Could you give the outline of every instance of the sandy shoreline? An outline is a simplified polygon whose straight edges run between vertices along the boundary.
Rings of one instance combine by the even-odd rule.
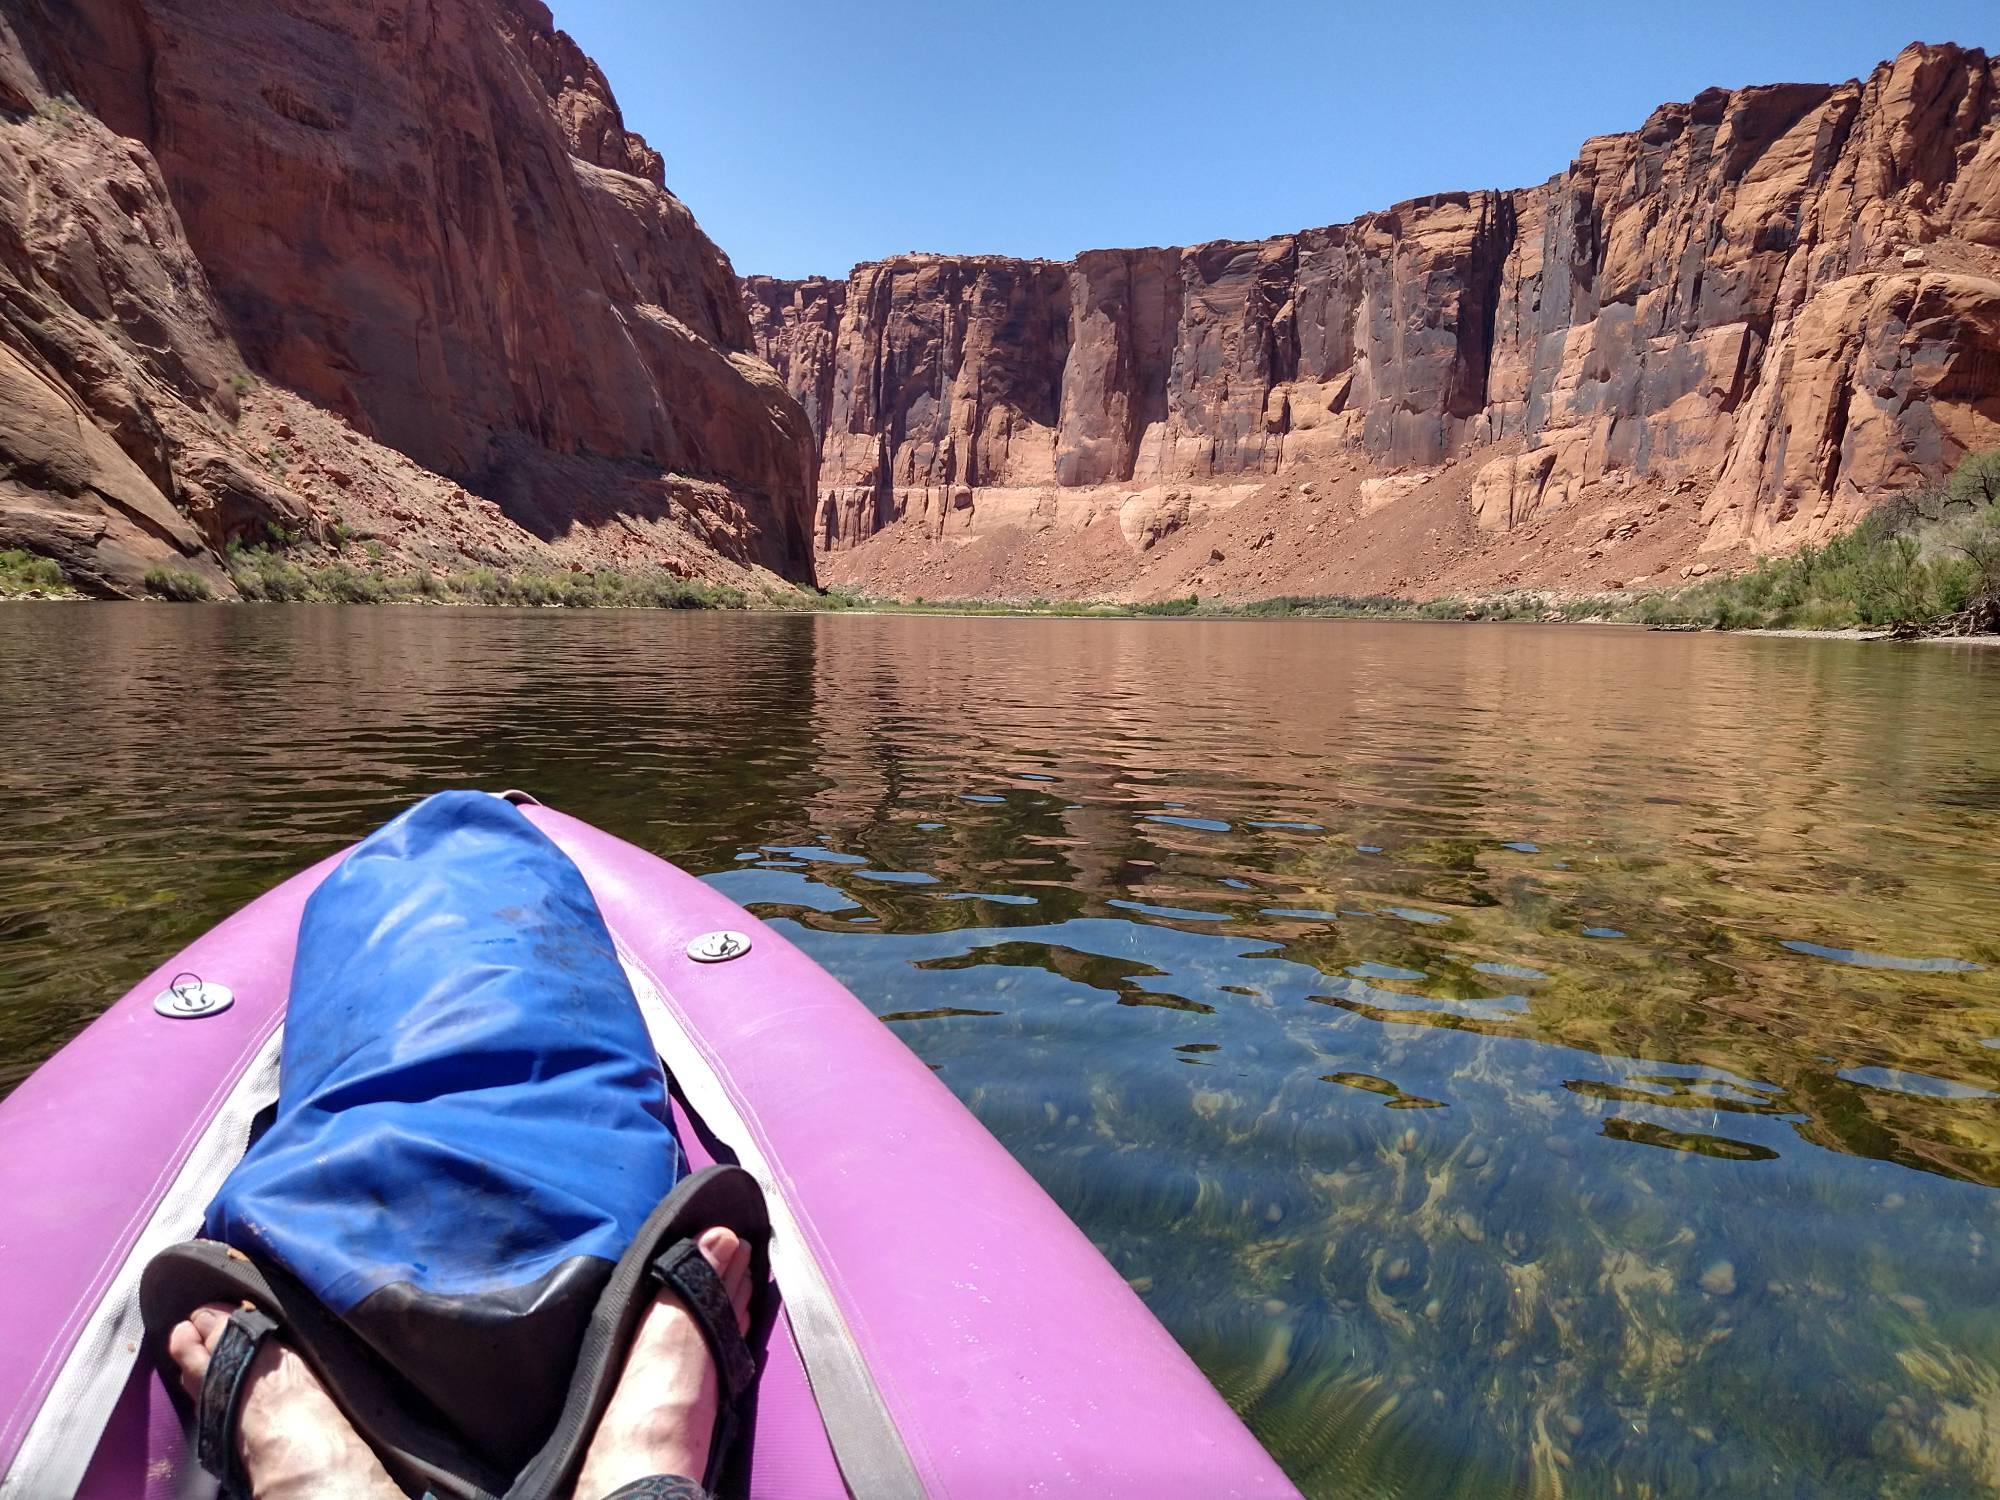
[[[1961,645],[1979,647],[2000,646],[2000,635],[1989,634],[1960,636],[1948,635],[1929,635],[1898,638],[1892,632],[1855,628],[1832,630],[1758,628],[1723,631],[1712,628],[1703,628],[1702,633],[1727,634],[1788,639],[1858,641],[1865,642],[1903,640],[1913,644]]]

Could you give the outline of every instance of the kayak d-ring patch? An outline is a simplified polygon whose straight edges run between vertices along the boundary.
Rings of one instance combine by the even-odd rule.
[[[686,950],[689,957],[699,963],[715,963],[727,961],[741,956],[751,950],[751,939],[746,933],[730,930],[719,930],[702,934],[691,941]]]
[[[218,1014],[232,1006],[234,998],[233,991],[224,985],[205,981],[192,972],[184,972],[172,978],[168,988],[155,997],[154,1008],[158,1014],[175,1019],[198,1018]]]

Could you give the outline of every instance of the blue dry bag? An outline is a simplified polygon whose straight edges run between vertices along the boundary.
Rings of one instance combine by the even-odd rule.
[[[482,1451],[515,1463],[535,1452],[562,1400],[584,1325],[615,1260],[685,1168],[670,1122],[663,1072],[604,922],[577,867],[513,806],[486,793],[446,792],[420,803],[363,841],[306,902],[284,1032],[277,1115],[210,1203],[203,1232],[294,1275]]]

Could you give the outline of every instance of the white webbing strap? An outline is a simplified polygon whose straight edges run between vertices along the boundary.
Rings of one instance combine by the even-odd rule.
[[[73,1494],[80,1484],[133,1369],[134,1354],[145,1339],[138,1297],[139,1278],[157,1252],[196,1233],[206,1207],[246,1150],[254,1117],[277,1098],[282,1029],[280,1025],[260,1048],[216,1110],[120,1264],[64,1360],[4,1477],[0,1477],[0,1500],[38,1500]]]

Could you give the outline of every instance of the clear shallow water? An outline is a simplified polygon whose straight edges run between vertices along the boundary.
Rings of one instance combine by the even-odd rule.
[[[2000,653],[1537,627],[748,617],[373,609],[11,606],[0,616],[0,1087],[9,1086],[161,957],[261,890],[437,787],[516,785],[699,871],[783,926],[930,1062],[1101,1245],[1310,1493],[1328,1495],[1943,1495],[2000,1491],[2000,791]]]

